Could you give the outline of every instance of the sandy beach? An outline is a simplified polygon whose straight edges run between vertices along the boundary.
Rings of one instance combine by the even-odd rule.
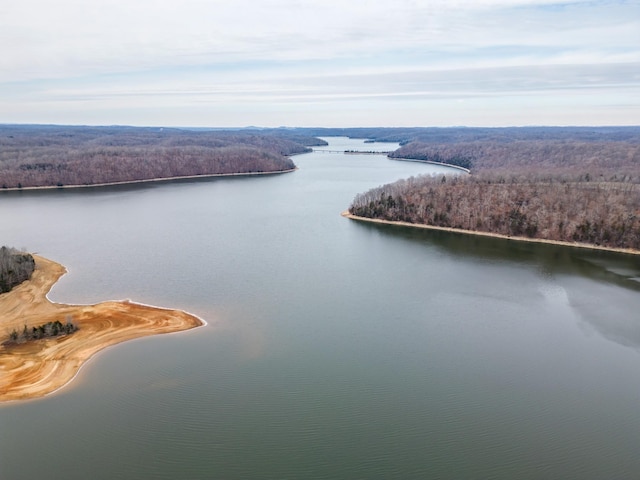
[[[59,278],[66,273],[66,269],[56,262],[34,255],[36,267],[31,279],[19,285],[10,292],[0,295],[0,342],[7,340],[14,329],[20,334],[25,325],[29,328],[58,320],[64,324],[69,317],[78,326],[78,330],[71,335],[0,346],[0,401],[6,401],[35,398],[52,393],[71,381],[85,362],[100,350],[125,341],[145,336],[182,331],[200,326],[205,323],[195,316],[182,311],[159,308],[126,301],[109,301],[93,305],[70,305],[54,303],[48,300],[47,293]]]
[[[397,221],[391,221],[357,216],[352,214],[347,211],[340,213],[343,217],[358,221],[401,226],[415,228],[444,231],[457,233],[505,239],[524,242],[541,243],[588,249],[606,251],[636,255],[640,255],[640,250],[604,247],[590,244],[568,242],[540,239],[536,238],[508,236],[494,233],[436,226]]]

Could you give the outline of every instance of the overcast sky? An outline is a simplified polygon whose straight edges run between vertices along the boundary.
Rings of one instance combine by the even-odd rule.
[[[640,1],[466,0],[19,0],[0,5],[0,123],[114,124],[180,126],[375,126],[640,125]]]

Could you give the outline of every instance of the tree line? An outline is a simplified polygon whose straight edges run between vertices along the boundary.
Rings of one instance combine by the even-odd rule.
[[[254,131],[191,131],[175,129],[120,127],[68,127],[19,125],[15,126],[0,126],[0,189],[51,186],[86,185],[164,178],[221,174],[278,172],[294,169],[296,165],[288,156],[309,151],[309,146],[324,142],[316,138],[290,133],[262,133]]]
[[[0,247],[0,294],[8,292],[16,286],[30,278],[35,268],[35,261],[32,255],[28,253],[18,251],[17,249],[4,246]]]
[[[640,142],[640,126],[608,126],[606,127],[392,127],[324,128],[293,128],[285,130],[288,134],[310,135],[315,137],[336,136],[374,140],[378,142],[397,142],[402,145],[406,145],[412,142],[418,142],[430,144],[449,144],[478,142],[499,143],[509,143],[523,141],[532,141],[555,142],[559,141],[600,142]],[[281,129],[273,129],[279,133],[283,133]],[[265,133],[270,130],[260,130]]]
[[[555,129],[551,128],[517,129],[483,129],[430,131],[407,142],[389,157],[436,161],[471,168],[471,175],[423,176],[400,181],[357,195],[349,211],[359,216],[541,239],[585,243],[599,246],[640,250],[640,129],[636,127],[620,128],[597,129]]]
[[[424,146],[418,142],[414,142],[393,152],[387,156],[391,158],[403,159],[403,158],[423,161],[458,166],[470,170],[474,163],[474,154],[463,151],[465,149],[456,149],[436,148],[429,146]]]
[[[20,333],[15,329],[10,332],[8,341],[3,342],[6,345],[17,344],[47,338],[59,337],[69,335],[78,330],[78,327],[69,316],[64,324],[58,320],[47,322],[47,323],[29,328],[25,325]]]
[[[640,142],[622,141],[584,141],[564,139],[548,141],[544,140],[521,140],[510,142],[482,141],[443,144],[437,143],[411,142],[392,153],[389,157],[436,161],[465,167],[477,174],[492,174],[496,176],[518,176],[545,175],[568,179],[581,177],[593,181],[609,181],[640,182]]]
[[[516,177],[508,179],[489,176],[454,175],[450,176],[428,176],[414,177],[377,188],[356,197],[349,210],[352,214],[364,217],[502,234],[501,235],[593,244],[599,246],[640,250],[640,184],[624,182],[567,181],[550,178],[545,179]]]

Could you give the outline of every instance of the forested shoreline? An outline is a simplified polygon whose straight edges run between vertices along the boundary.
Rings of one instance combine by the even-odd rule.
[[[357,196],[349,209],[349,213],[361,217],[499,234],[499,235],[566,242],[584,243],[611,248],[640,250],[640,185],[633,183],[568,182],[549,179],[545,181],[515,179],[497,182],[490,177],[458,176],[422,176],[400,181],[386,185]]]
[[[638,141],[586,141],[566,139],[562,140],[536,140],[526,139],[510,142],[496,142],[491,140],[453,143],[427,143],[420,141],[410,142],[388,156],[391,158],[423,160],[463,167],[475,174],[490,174],[496,177],[518,177],[523,178],[545,176],[568,180],[604,181],[611,182],[640,182],[640,132]]]
[[[358,195],[348,210],[352,215],[368,218],[534,239],[585,244],[608,248],[640,250],[640,129],[624,128],[619,136],[615,130],[597,129],[590,137],[584,129],[552,131],[544,128],[544,135],[533,129],[526,135],[521,130],[490,132],[475,137],[463,130],[460,137],[440,134],[433,143],[422,139],[407,142],[392,154],[391,158],[439,162],[469,168],[472,175],[423,176],[398,181]]]
[[[60,126],[0,125],[0,189],[15,189],[41,187],[86,186],[169,178],[232,174],[269,173],[295,170],[295,165],[289,156],[310,151],[309,146],[324,143],[316,138],[285,132],[264,133],[251,131],[195,131],[175,129],[122,127],[68,127]]]

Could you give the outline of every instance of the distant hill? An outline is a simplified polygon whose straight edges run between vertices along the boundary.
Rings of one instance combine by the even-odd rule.
[[[179,177],[224,174],[265,173],[293,170],[296,166],[289,156],[310,151],[309,145],[323,144],[322,140],[288,131],[278,134],[271,132],[265,133],[248,130],[234,131],[198,131],[170,128],[57,126],[53,125],[0,125],[0,189],[11,189],[15,188],[90,185]]]

